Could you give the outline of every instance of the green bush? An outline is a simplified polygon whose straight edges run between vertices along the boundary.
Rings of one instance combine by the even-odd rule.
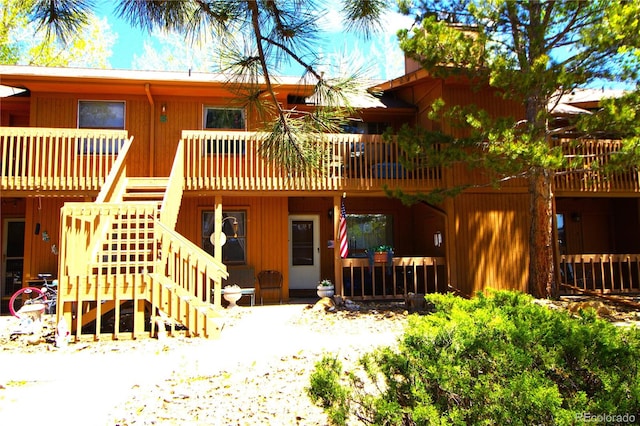
[[[312,375],[308,393],[313,402],[322,404],[333,424],[347,424],[350,418],[378,425],[522,424],[580,424],[586,416],[627,414],[640,421],[640,383],[637,370],[640,359],[640,335],[637,329],[620,329],[600,319],[591,311],[581,311],[577,317],[533,303],[530,296],[512,292],[496,292],[487,296],[480,294],[470,301],[450,295],[430,294],[425,298],[436,306],[436,313],[424,316],[411,315],[407,329],[397,348],[382,348],[360,359],[360,369],[343,374],[339,363],[329,357],[318,363]]]

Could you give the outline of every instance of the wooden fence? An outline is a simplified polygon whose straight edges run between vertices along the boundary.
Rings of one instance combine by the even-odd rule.
[[[342,296],[357,300],[376,299],[404,299],[408,293],[423,294],[447,291],[447,275],[445,257],[393,257],[392,262],[378,263],[366,258],[352,258],[342,259]]]
[[[562,255],[560,259],[560,271],[562,282],[576,287],[583,290],[605,293],[629,293],[640,292],[640,254],[576,254],[574,255]]]

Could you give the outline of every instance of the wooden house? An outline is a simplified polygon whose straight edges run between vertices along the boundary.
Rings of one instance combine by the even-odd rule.
[[[398,129],[405,123],[454,133],[448,123],[429,120],[424,112],[432,101],[441,97],[451,104],[478,104],[496,115],[522,116],[522,106],[503,101],[489,89],[476,92],[457,79],[436,79],[420,68],[374,88],[383,94],[375,101],[358,105],[358,114],[344,133],[325,135],[317,141],[322,153],[318,169],[311,172],[285,169],[261,156],[259,125],[255,112],[238,107],[226,79],[214,74],[0,66],[0,84],[15,89],[2,99],[0,119],[2,244],[1,313],[5,314],[8,297],[20,287],[37,283],[39,272],[53,273],[59,281],[59,316],[65,316],[78,339],[86,334],[99,338],[109,315],[113,324],[107,334],[115,338],[123,334],[118,320],[130,311],[134,325],[125,335],[135,336],[154,332],[147,323],[161,312],[185,326],[192,335],[216,336],[224,286],[241,277],[267,304],[313,294],[320,279],[332,279],[339,295],[353,299],[402,299],[409,293],[427,293],[454,288],[467,295],[489,287],[527,291],[529,196],[524,182],[512,182],[498,190],[485,188],[468,191],[439,205],[417,204],[409,207],[386,195],[385,188],[424,192],[456,182],[471,173],[464,168],[404,168],[400,160],[405,155],[394,140],[384,141],[379,134],[388,127]],[[598,176],[556,178],[555,191],[559,230],[558,263],[570,284],[606,291],[637,291],[640,287],[640,178],[636,169],[613,180],[598,180]],[[283,78],[277,83],[279,100],[285,108],[312,108],[304,102],[312,90],[295,79]],[[566,146],[584,153],[615,149],[616,141],[587,141]],[[280,272],[281,287],[267,289],[251,278],[266,270]],[[342,205],[347,217],[348,258],[341,258],[338,247]],[[376,263],[369,254],[378,245],[393,246],[393,256]]]

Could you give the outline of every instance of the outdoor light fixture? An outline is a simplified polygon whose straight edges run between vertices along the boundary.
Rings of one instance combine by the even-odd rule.
[[[234,233],[233,238],[237,238],[238,226],[239,226],[238,222],[236,218],[232,216],[228,216],[222,219],[222,226],[221,228],[223,228],[224,222],[228,220],[233,220],[232,225]],[[223,246],[225,245],[227,238],[227,237],[223,230],[221,229],[220,234],[220,245]],[[210,236],[210,241],[212,245],[215,245],[215,235],[213,232]]]
[[[434,233],[434,246],[437,247],[441,247],[441,246],[443,242],[443,237],[441,232],[439,231],[438,231]]]

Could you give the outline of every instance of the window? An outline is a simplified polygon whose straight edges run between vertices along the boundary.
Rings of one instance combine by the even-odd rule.
[[[389,123],[379,122],[363,122],[353,120],[348,122],[348,124],[341,126],[344,133],[355,134],[382,134],[389,127]]]
[[[78,128],[103,129],[125,129],[125,101],[78,101]]]
[[[85,129],[106,129],[123,130],[125,127],[125,101],[81,101],[78,102],[78,128]],[[124,141],[122,140],[108,140],[88,138],[82,138],[78,140],[77,152],[84,155],[91,154],[108,155],[113,154],[117,154]]]
[[[227,108],[205,107],[204,112],[204,129],[221,129],[244,130],[246,129],[245,123],[244,110],[237,108]]]
[[[386,245],[393,246],[393,218],[391,215],[379,214],[347,214],[347,232],[350,256],[355,257],[366,257],[365,250],[382,245]]]
[[[246,130],[244,109],[234,108],[204,107],[204,124],[203,126],[205,130]],[[245,154],[245,140],[232,138],[223,140],[213,139],[209,139],[205,141],[204,148],[204,154],[218,154],[241,155]]]
[[[226,236],[226,242],[222,248],[222,261],[226,264],[246,264],[246,211],[236,210],[238,211],[228,211],[224,210],[222,214],[223,220],[222,230]],[[211,234],[215,231],[214,226],[214,211],[210,210],[206,210],[202,212],[202,231],[201,246],[208,254],[214,255],[214,247],[210,240]],[[237,231],[237,237],[234,237],[234,218],[238,224]]]

